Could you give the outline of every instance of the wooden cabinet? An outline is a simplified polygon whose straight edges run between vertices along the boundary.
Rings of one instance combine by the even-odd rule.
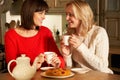
[[[105,28],[107,32],[109,37],[110,45],[111,47],[116,46],[120,47],[120,0],[101,0],[100,3],[100,16],[99,14],[100,18],[100,25],[104,27],[105,27]]]
[[[0,0],[0,14],[7,12],[9,10],[12,3],[12,0]]]
[[[109,64],[111,69],[115,72],[115,73],[120,74],[120,61],[119,63],[120,57],[120,0],[100,0],[100,4],[99,8],[100,6],[99,10],[100,8],[99,19],[100,22],[99,22],[101,26],[103,26],[106,30],[108,34],[109,38],[110,49],[110,53],[109,60],[110,64]]]
[[[56,13],[54,14],[58,13],[61,14],[65,12],[65,10],[64,9],[67,2],[72,1],[70,0],[45,0],[49,6],[50,7],[49,12],[49,14],[54,13],[52,14]],[[14,1],[14,2],[11,7],[10,11],[12,15],[19,15],[21,6],[23,2],[21,0],[18,0]]]
[[[65,6],[67,2],[72,1],[70,0],[45,0],[48,4],[50,8],[49,11],[49,13],[60,13],[60,14],[65,12]]]

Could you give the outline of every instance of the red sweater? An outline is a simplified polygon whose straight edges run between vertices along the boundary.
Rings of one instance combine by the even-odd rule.
[[[57,54],[61,61],[61,66],[59,67],[64,67],[65,65],[63,58],[60,53],[53,38],[51,31],[47,28],[43,26],[41,26],[38,32],[35,36],[31,37],[23,37],[16,33],[17,32],[13,29],[10,30],[6,32],[5,37],[5,48],[6,62],[8,63],[10,60],[15,59],[22,54],[26,54],[26,56],[27,56],[31,59],[31,63],[33,63],[34,60],[36,56],[37,56],[41,53],[44,53],[46,51],[54,51],[56,54],[57,52]],[[46,63],[43,63],[42,67],[43,66],[47,66]]]

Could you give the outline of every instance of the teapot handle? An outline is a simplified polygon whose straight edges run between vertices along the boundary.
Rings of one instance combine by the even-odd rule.
[[[8,67],[6,68],[8,68],[8,72],[9,72],[11,76],[14,76],[10,70],[10,66],[12,62],[16,62],[17,64],[17,61],[16,60],[12,60],[8,63]]]

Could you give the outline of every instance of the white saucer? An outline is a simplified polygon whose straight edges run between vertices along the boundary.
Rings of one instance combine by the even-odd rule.
[[[83,74],[91,70],[88,69],[82,68],[72,68],[71,71],[78,73]]]
[[[44,70],[43,71],[54,68],[55,67],[41,67],[40,70]]]

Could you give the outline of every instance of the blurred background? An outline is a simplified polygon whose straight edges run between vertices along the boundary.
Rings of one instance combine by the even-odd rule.
[[[120,0],[86,0],[90,5],[93,11],[95,16],[95,20],[97,23],[99,25],[105,28],[108,34],[110,43],[110,52],[109,59],[110,67],[116,74],[120,74]],[[10,24],[12,26],[11,29],[13,26],[15,27],[19,25],[20,25],[20,12],[21,6],[24,0],[0,0],[0,69],[1,71],[5,69],[6,69],[5,59],[4,55],[4,35],[8,28],[8,25],[10,28]],[[50,10],[49,11],[46,15],[46,19],[43,21],[43,25],[46,26],[53,32],[54,38],[55,39],[58,46],[59,46],[59,44],[60,36],[65,33],[66,27],[67,21],[66,23],[65,17],[65,13],[64,8],[66,3],[72,0],[46,0],[49,6],[50,6]]]

